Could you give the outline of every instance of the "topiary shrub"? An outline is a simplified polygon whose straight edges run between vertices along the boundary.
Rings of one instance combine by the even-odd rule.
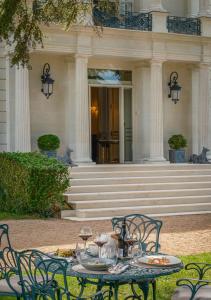
[[[60,146],[60,138],[59,140],[58,136],[51,134],[47,134],[49,135],[43,135],[39,137],[37,141],[39,149],[43,151],[53,151],[57,150]]]
[[[1,194],[0,201],[0,210],[6,212],[18,214],[37,214],[42,217],[48,217],[53,216],[55,207],[60,207],[61,208],[64,203],[64,199],[63,195],[69,184],[68,168],[53,158],[50,159],[38,153],[0,153],[0,164],[1,168],[0,177]]]
[[[180,134],[178,135],[173,135],[170,139],[169,137],[168,143],[171,149],[176,150],[182,149],[186,147],[187,145],[187,141],[184,137],[184,136]]]

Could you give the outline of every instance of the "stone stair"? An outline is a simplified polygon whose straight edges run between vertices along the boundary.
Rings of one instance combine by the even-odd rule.
[[[115,216],[120,216],[132,213],[140,213],[154,216],[211,213],[211,165],[174,164],[152,165],[121,164],[117,165],[91,165],[75,167],[70,170],[71,186],[65,195],[71,209],[62,211],[62,219],[81,220],[106,219]]]

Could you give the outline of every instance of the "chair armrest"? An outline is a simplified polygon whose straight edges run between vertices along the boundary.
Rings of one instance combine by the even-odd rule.
[[[191,299],[193,299],[193,298],[198,291],[198,290],[204,286],[211,284],[211,281],[207,280],[203,280],[192,278],[182,278],[184,279],[180,279],[176,281],[177,286],[180,286],[185,287],[190,289],[191,293]]]
[[[190,263],[185,266],[186,271],[187,270],[191,270],[196,271],[199,280],[202,280],[204,276],[207,272],[209,270],[211,270],[211,264],[209,263]]]

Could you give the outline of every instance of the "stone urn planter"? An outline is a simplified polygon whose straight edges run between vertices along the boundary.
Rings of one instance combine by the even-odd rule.
[[[44,135],[39,137],[37,142],[38,144],[38,148],[39,148],[41,153],[49,157],[50,158],[55,157],[56,159],[57,155],[57,149],[58,149],[60,145],[60,141],[58,137],[57,136],[52,134],[47,134],[49,135]]]
[[[170,147],[169,154],[169,161],[172,163],[184,163],[185,161],[185,152],[184,148],[187,146],[187,142],[183,135],[173,135],[170,139],[169,137],[168,143]]]

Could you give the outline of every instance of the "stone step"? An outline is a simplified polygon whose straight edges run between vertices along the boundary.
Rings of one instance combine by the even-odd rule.
[[[150,183],[179,182],[210,182],[211,184],[211,175],[203,175],[199,174],[201,175],[196,175],[166,176],[162,176],[140,177],[117,177],[111,178],[107,177],[101,178],[94,178],[72,179],[71,182],[71,186],[73,187],[77,186],[98,185],[105,185],[126,184],[133,184]]]
[[[175,215],[205,213],[211,213],[211,164],[202,165],[184,164],[139,165],[133,164],[118,165],[87,165],[76,167],[70,169],[70,181],[71,187],[65,194],[66,200],[74,210],[66,210],[62,212],[62,217],[67,219],[76,220],[108,219],[114,216],[120,216],[132,213],[141,213],[153,216],[160,215]]]
[[[81,209],[73,211],[72,216],[78,218],[82,219],[97,218],[110,218],[116,216],[123,216],[128,214],[139,213],[149,215],[161,215],[178,214],[182,214],[205,213],[211,213],[211,202],[206,202],[202,203],[187,204],[169,205],[164,205],[148,206],[124,207],[108,208],[86,209]],[[63,211],[62,217],[67,218],[68,216],[68,212]],[[71,214],[71,210],[70,212],[69,214]]]
[[[202,170],[207,169],[211,169],[211,164],[191,164],[185,163],[187,164],[120,164],[94,165],[87,165],[70,168],[70,172],[76,174],[74,173],[83,172],[94,172],[92,173],[99,172],[103,172],[122,171],[131,171],[129,170],[138,171],[148,171],[153,170],[151,171],[170,170],[191,170],[200,169]]]
[[[179,189],[186,189],[201,188],[199,189],[206,188],[211,188],[211,182],[207,181],[209,182],[176,182],[167,183],[169,182],[157,183],[125,184],[100,185],[75,186],[71,187],[71,194],[73,195],[79,193],[96,193],[100,192],[101,193],[108,192],[123,191],[127,192],[128,191],[142,191],[157,190],[161,190],[166,189],[164,190]]]
[[[99,201],[109,199],[107,200],[124,199],[149,198],[173,197],[181,196],[191,196],[198,195],[196,196],[205,195],[211,195],[211,187],[209,188],[199,188],[185,189],[159,190],[134,191],[129,191],[125,192],[119,191],[114,192],[114,191],[110,192],[84,193],[77,193],[73,194],[69,193],[65,193],[65,195],[68,201],[80,201],[95,200]]]
[[[210,169],[206,169],[180,170],[176,170],[172,169],[168,170],[162,170],[158,171],[154,170],[138,170],[140,171],[129,170],[123,171],[125,170],[119,171],[114,171],[116,170],[105,172],[78,172],[76,173],[70,172],[70,178],[75,179],[86,179],[105,178],[134,177],[132,178],[139,177],[146,177],[167,176],[189,176],[193,175],[197,176],[204,175],[211,175],[211,167]]]
[[[167,205],[188,204],[208,202],[210,201],[211,204],[211,195],[206,195],[202,196],[191,196],[173,197],[151,198],[147,198],[127,199],[123,199],[107,200],[109,199],[98,201],[100,200],[78,201],[71,201],[69,202],[72,208],[76,210],[81,209],[105,208],[110,208],[119,207],[117,208],[126,207],[135,207],[137,206],[142,207],[146,206]]]

